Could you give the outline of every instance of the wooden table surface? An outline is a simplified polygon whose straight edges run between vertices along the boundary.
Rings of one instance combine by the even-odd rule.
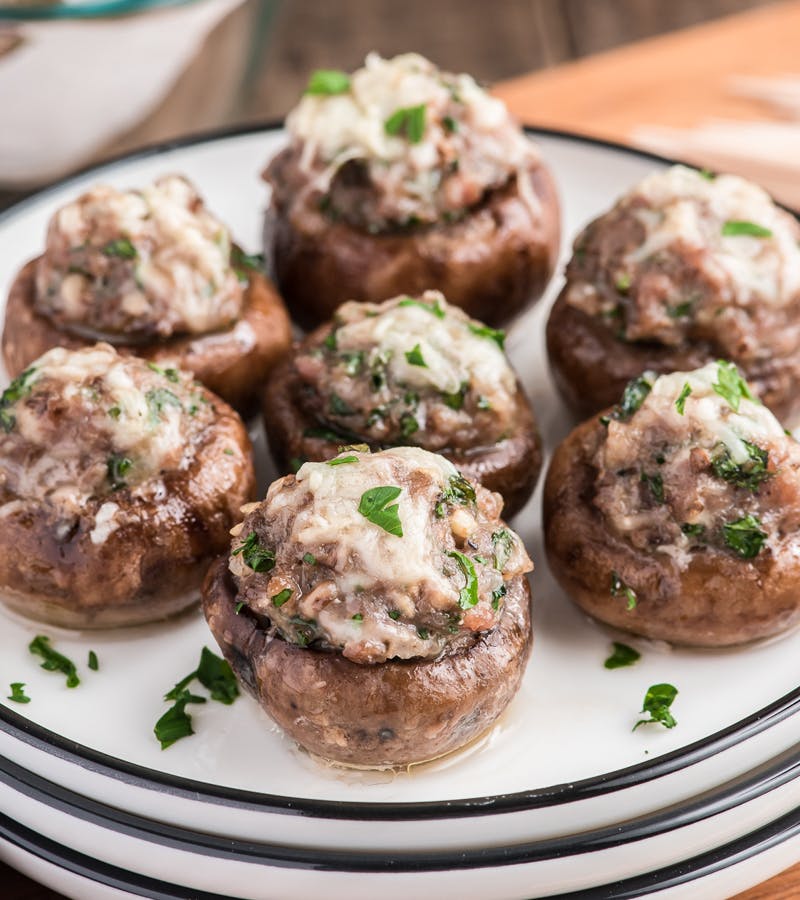
[[[632,130],[643,124],[686,127],[712,116],[758,120],[775,116],[755,102],[731,96],[727,89],[728,76],[745,74],[778,76],[800,72],[800,0],[792,0],[640,43],[499,84],[494,89],[523,121],[631,144]],[[800,864],[739,896],[735,900],[797,900],[800,896]],[[0,863],[0,896],[5,900],[58,900],[60,895],[36,884]],[[786,188],[796,191],[800,177]]]

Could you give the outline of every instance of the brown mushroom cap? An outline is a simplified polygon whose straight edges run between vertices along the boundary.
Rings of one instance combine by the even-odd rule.
[[[503,188],[490,192],[488,197],[461,219],[453,223],[373,234],[340,221],[332,221],[309,203],[299,209],[269,207],[265,223],[266,258],[272,259],[276,280],[296,320],[306,329],[330,319],[337,307],[347,300],[378,301],[404,293],[416,295],[427,289],[437,289],[471,316],[496,327],[507,323],[542,295],[556,264],[560,241],[560,218],[557,194],[550,171],[539,161],[529,169],[531,188],[541,208],[534,212],[521,194],[515,177]]]
[[[120,353],[132,353],[160,364],[167,361],[193,373],[197,379],[237,409],[247,411],[269,371],[287,353],[291,343],[291,324],[281,298],[269,280],[259,272],[248,270],[249,283],[245,292],[242,318],[229,329],[200,336],[177,336],[163,341],[116,347]],[[35,273],[38,260],[34,259],[24,266],[13,283],[8,298],[2,342],[2,349],[5,365],[12,377],[20,373],[34,360],[51,348],[59,346],[75,349],[92,345],[95,341],[60,329],[35,309]]]
[[[529,582],[522,576],[509,582],[503,613],[496,629],[476,636],[473,643],[432,660],[416,661],[391,660],[375,665],[357,665],[337,653],[300,647],[268,634],[246,609],[236,612],[236,589],[225,559],[219,559],[210,568],[203,590],[203,609],[212,632],[234,672],[272,718],[296,741],[313,753],[341,763],[373,767],[401,766],[432,759],[460,748],[489,728],[509,703],[519,687],[531,647]]]

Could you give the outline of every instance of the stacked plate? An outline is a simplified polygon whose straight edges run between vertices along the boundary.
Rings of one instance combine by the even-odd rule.
[[[151,729],[166,707],[161,696],[196,665],[200,649],[214,644],[198,611],[165,624],[115,632],[81,633],[45,628],[0,612],[0,685],[24,681],[30,705],[0,704],[0,858],[72,897],[306,897],[323,891],[332,898],[433,896],[468,898],[578,897],[729,896],[800,860],[800,633],[735,651],[687,651],[627,638],[643,655],[634,667],[607,671],[603,665],[615,635],[583,617],[560,592],[547,570],[541,543],[539,494],[514,521],[534,560],[534,652],[520,693],[491,734],[454,756],[401,772],[365,772],[331,767],[296,749],[246,696],[230,707],[210,703],[193,711],[195,734],[162,752]],[[278,129],[223,135],[128,157],[47,190],[10,211],[0,222],[0,293],[5,294],[16,269],[39,250],[50,212],[99,179],[123,187],[140,185],[165,171],[186,173],[245,247],[257,248],[265,196],[259,193],[257,174],[284,138]],[[567,251],[575,231],[646,173],[666,164],[659,159],[565,135],[536,134],[561,187]],[[550,450],[571,427],[550,382],[543,348],[547,297],[509,333],[509,352],[533,401]],[[49,635],[59,650],[80,662],[94,649],[100,670],[83,669],[81,686],[69,691],[58,676],[40,669],[26,647],[37,632]],[[632,731],[648,685],[667,681],[680,690],[672,709],[679,723],[672,731],[651,725]],[[252,424],[262,486],[272,477],[260,427]]]

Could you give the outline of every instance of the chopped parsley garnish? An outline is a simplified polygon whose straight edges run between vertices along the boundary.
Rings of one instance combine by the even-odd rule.
[[[24,693],[25,683],[19,682],[10,683],[10,688],[11,694],[7,696],[7,699],[12,701],[23,704],[29,703],[31,698]]]
[[[743,398],[758,402],[749,389],[748,385],[733,363],[719,359],[717,369],[717,381],[712,386],[713,390],[727,402],[734,411],[738,413],[740,402]]]
[[[629,273],[625,272],[620,272],[615,279],[615,287],[618,292],[625,295],[629,290],[631,286],[631,278]]]
[[[363,621],[363,614],[359,613],[356,613],[350,618],[354,621],[359,622]]]
[[[442,125],[445,130],[449,133],[455,133],[458,129],[458,123],[452,116],[446,115],[442,117]]]
[[[197,669],[182,679],[169,691],[164,695],[164,699],[174,701],[174,706],[159,719],[154,730],[164,749],[179,739],[194,733],[191,726],[191,719],[185,711],[186,703],[206,703],[206,697],[192,694],[187,688],[196,678],[209,693],[212,699],[225,705],[231,705],[239,695],[239,689],[234,675],[227,661],[203,647]]]
[[[121,412],[121,408],[118,406],[114,406],[109,408],[107,412],[110,417],[115,420],[119,419]]]
[[[75,664],[70,659],[53,649],[50,645],[50,638],[43,635],[38,635],[29,643],[29,650],[32,654],[41,656],[43,660],[40,667],[48,671],[57,671],[63,673],[66,677],[66,687],[71,688],[77,687],[80,682]]]
[[[235,615],[239,615],[241,611],[245,606],[246,605],[244,601],[240,601],[236,603],[235,608]]]
[[[494,549],[494,567],[500,571],[503,570],[511,555],[514,547],[514,540],[508,529],[502,529],[492,534],[492,541]]]
[[[134,462],[130,458],[117,454],[115,454],[107,459],[107,476],[113,491],[126,487],[125,476],[130,470]]]
[[[711,462],[712,470],[715,476],[738,487],[744,487],[756,493],[760,486],[770,475],[768,468],[768,451],[746,440],[741,440],[746,449],[749,459],[739,465],[733,459],[728,448],[723,444],[719,445],[719,449],[712,458]]]
[[[375,487],[364,492],[361,497],[358,508],[359,513],[371,522],[394,536],[403,537],[403,531],[398,511],[400,506],[396,503],[389,505],[401,495],[401,487],[388,485]]]
[[[691,395],[692,391],[691,385],[687,382],[685,382],[679,395],[675,402],[675,407],[680,415],[684,415],[685,407],[685,403],[688,397]]]
[[[479,599],[478,594],[478,581],[473,562],[470,558],[461,552],[456,550],[448,551],[447,556],[456,559],[462,570],[466,580],[465,586],[459,592],[459,606],[463,609],[468,609],[477,605]]]
[[[417,627],[417,633],[420,639],[425,640],[429,640],[429,632],[427,628],[421,627]]]
[[[32,377],[37,369],[29,367],[12,381],[0,396],[0,426],[8,434],[13,428],[17,418],[7,410],[24,396],[30,392]]]
[[[505,596],[507,592],[505,582],[492,592],[491,599],[491,605],[493,610],[498,610],[501,598]]]
[[[420,143],[425,132],[426,104],[409,107],[399,108],[385,121],[384,126],[386,133],[393,136],[404,134],[410,143]]]
[[[631,610],[635,608],[637,604],[637,596],[634,590],[625,584],[625,583],[615,571],[612,571],[611,578],[610,592],[612,597],[624,597],[627,601],[626,606],[627,610]]]
[[[479,410],[491,410],[491,402],[484,395],[479,395],[476,401],[476,405]]]
[[[348,74],[340,70],[326,69],[319,69],[312,72],[305,92],[314,95],[336,95],[348,92],[350,88],[350,78]]]
[[[669,317],[674,319],[683,318],[689,315],[693,305],[693,300],[688,300],[674,306],[668,306],[666,310]]]
[[[630,666],[639,660],[641,655],[638,651],[626,644],[614,641],[612,654],[605,660],[604,665],[605,669],[613,669]]]
[[[400,430],[402,437],[406,438],[411,436],[419,430],[419,424],[417,418],[410,413],[404,412],[400,418]]]
[[[317,563],[317,559],[314,555],[309,552],[307,552],[303,555],[302,560],[303,562],[314,567]]]
[[[767,238],[772,237],[773,233],[770,229],[753,222],[742,220],[728,220],[723,224],[721,232],[723,236],[749,236],[761,238]]]
[[[87,664],[89,669],[93,671],[99,671],[99,663],[98,658],[94,650],[90,650],[88,654],[88,660]]]
[[[137,258],[138,252],[130,239],[124,237],[111,241],[102,247],[102,253],[107,256],[130,260]]]
[[[350,351],[339,354],[343,362],[346,374],[350,376],[355,376],[359,374],[363,365],[365,355],[364,351]]]
[[[639,409],[650,392],[656,377],[654,373],[649,371],[628,382],[624,390],[620,401],[614,409],[611,417],[619,421],[625,421],[631,418],[635,412]]]
[[[173,368],[163,368],[152,362],[148,361],[147,366],[153,371],[161,375],[174,384],[179,382],[179,373],[177,369]]]
[[[356,411],[350,407],[349,404],[335,393],[331,393],[329,401],[329,410],[332,415],[341,416],[352,416]]]
[[[759,519],[751,514],[729,523],[723,524],[723,534],[726,545],[737,553],[737,555],[745,559],[755,558],[761,550],[767,537],[767,533],[761,530],[761,523]]]
[[[337,350],[337,332],[334,327],[329,333],[324,340],[323,343],[326,348],[330,350]]]
[[[663,504],[665,497],[664,492],[663,479],[660,474],[650,475],[642,471],[640,478],[642,483],[647,484],[653,497],[658,504]]]
[[[673,728],[678,723],[669,710],[679,691],[671,684],[663,683],[650,686],[645,695],[641,712],[647,714],[648,718],[638,720],[633,729],[635,731],[639,726],[649,724],[660,724],[669,729]]]
[[[314,638],[315,634],[314,627],[317,623],[313,620],[307,620],[299,616],[295,616],[290,619],[290,623],[294,626],[294,630],[291,636],[286,634],[287,639],[301,647],[305,647],[309,645]]]
[[[280,607],[286,603],[291,597],[293,592],[290,588],[286,588],[271,597],[274,607]]]
[[[492,328],[488,326],[469,323],[468,325],[469,331],[477,336],[486,338],[495,342],[501,350],[504,350],[505,340],[505,331]]]
[[[242,554],[242,558],[245,564],[255,572],[269,572],[275,567],[275,552],[260,545],[256,532],[250,532],[246,537],[244,541],[237,549],[232,552],[234,556]]]
[[[705,525],[698,523],[683,523],[681,526],[681,532],[689,537],[699,537],[705,534]]]
[[[454,410],[458,411],[462,409],[464,405],[465,397],[469,388],[469,382],[465,381],[461,383],[458,391],[451,393],[442,392],[442,398],[445,405]]]
[[[349,455],[345,456],[339,456],[327,461],[327,465],[333,467],[341,465],[356,463],[358,462],[358,457],[354,455]]]
[[[265,270],[265,259],[263,254],[246,254],[240,247],[233,245],[230,252],[230,262],[240,282],[247,283],[249,279],[245,269],[262,272]]]
[[[411,365],[427,368],[427,364],[424,360],[419,342],[410,351],[406,351],[405,355],[407,362]]]
[[[394,621],[396,621],[400,618],[401,614],[399,610],[389,610],[388,613],[389,617]]]
[[[698,174],[703,178],[708,181],[714,181],[716,177],[716,174],[710,170],[704,167],[698,170]]]
[[[212,699],[225,705],[231,705],[239,695],[238,685],[229,664],[223,659],[204,647],[201,653],[200,663],[197,670],[197,677],[200,682],[209,692]]]
[[[195,697],[185,690],[169,709],[159,718],[154,727],[154,733],[159,742],[163,751],[179,740],[195,733],[192,727],[192,718],[185,712],[186,704],[196,702],[205,702],[204,698]]]
[[[435,512],[437,518],[442,518],[445,516],[448,504],[459,505],[466,505],[476,503],[476,495],[475,490],[471,483],[460,474],[450,476],[447,487],[442,495],[441,499],[436,503]]]
[[[414,298],[408,297],[398,302],[398,307],[404,307],[417,306],[429,312],[439,319],[443,319],[447,316],[437,299],[431,303]]]
[[[370,428],[387,417],[388,411],[388,406],[379,406],[371,410],[366,421],[366,426]]]
[[[157,388],[146,392],[145,398],[150,414],[151,423],[156,425],[159,421],[162,413],[166,407],[182,408],[181,403],[177,396],[171,390],[164,388]]]

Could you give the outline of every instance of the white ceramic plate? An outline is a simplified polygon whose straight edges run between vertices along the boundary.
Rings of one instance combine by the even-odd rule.
[[[346,854],[332,857],[311,852],[288,854],[251,842],[215,841],[205,836],[173,829],[153,830],[152,823],[142,822],[50,786],[42,794],[36,778],[22,774],[21,781],[12,776],[0,786],[0,800],[11,816],[0,815],[0,857],[76,899],[140,895],[161,898],[273,900],[324,895],[334,900],[371,900],[376,896],[401,900],[410,895],[451,897],[469,900],[556,897],[565,900],[602,900],[643,896],[723,898],[767,878],[794,861],[800,848],[799,780],[795,777],[737,805],[700,808],[678,828],[661,830],[645,822],[636,841],[616,842],[613,831],[591,849],[577,849],[566,844],[537,847],[515,856],[488,853],[466,864],[442,863],[423,854],[405,864],[388,855]]]
[[[489,736],[448,759],[400,773],[356,773],[325,767],[301,752],[245,697],[228,709],[212,702],[192,710],[197,734],[162,752],[153,736],[152,726],[165,708],[161,695],[195,666],[202,645],[214,645],[199,612],[165,624],[116,632],[78,633],[46,628],[0,612],[0,686],[23,680],[33,701],[26,706],[0,704],[0,753],[76,790],[167,821],[190,819],[193,802],[206,803],[202,828],[245,836],[254,828],[268,826],[270,840],[309,846],[477,847],[567,833],[592,825],[609,824],[692,797],[771,758],[797,740],[800,724],[797,676],[800,634],[735,651],[708,652],[677,650],[625,638],[644,653],[633,668],[609,671],[602,668],[612,637],[569,604],[547,571],[540,534],[539,492],[514,522],[537,565],[533,578],[535,647],[519,696]],[[230,135],[167,148],[114,162],[45,191],[0,218],[0,296],[4,296],[18,266],[41,249],[47,219],[55,208],[98,180],[133,187],[168,171],[188,174],[245,248],[257,249],[267,194],[257,174],[283,140],[282,132],[270,130]],[[566,257],[574,233],[635,181],[664,163],[641,154],[562,135],[541,134],[538,139],[562,191]],[[547,307],[561,285],[557,277],[543,302],[515,324],[508,341],[510,353],[532,398],[548,451],[571,427],[547,374],[543,335]],[[674,707],[679,727],[632,729],[647,686],[666,680],[680,691]],[[50,635],[59,649],[79,662],[83,683],[69,691],[59,676],[42,671],[26,646],[38,632]],[[262,440],[258,445],[262,488],[271,474]],[[84,666],[89,648],[99,654],[100,672],[91,672]]]

